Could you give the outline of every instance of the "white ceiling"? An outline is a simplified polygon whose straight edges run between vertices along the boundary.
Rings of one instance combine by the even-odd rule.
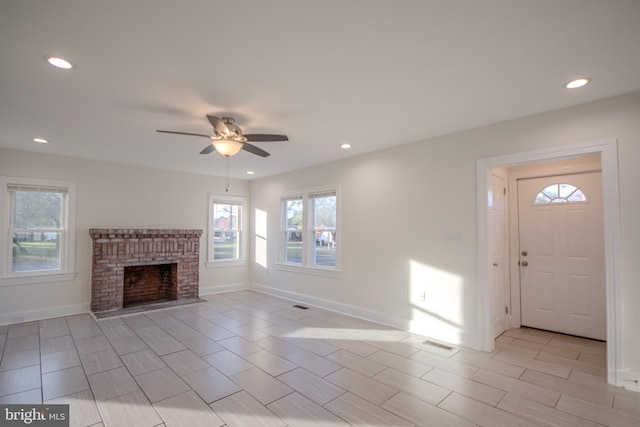
[[[640,90],[640,0],[326,0],[318,1],[296,0],[68,0],[46,1],[6,0],[0,1],[0,146],[4,147],[221,176],[225,174],[225,159],[218,154],[198,155],[208,139],[155,133],[156,129],[211,133],[205,114],[234,116],[245,133],[285,133],[290,142],[254,143],[273,154],[265,159],[243,151],[231,159],[231,177],[246,178],[245,171],[252,168],[258,178],[448,133]],[[61,55],[78,65],[71,71],[56,70],[42,59],[46,55]],[[592,85],[571,92],[560,85],[583,74],[592,78]],[[46,146],[30,141],[37,136],[51,140]],[[338,148],[346,141],[354,147],[347,152]]]

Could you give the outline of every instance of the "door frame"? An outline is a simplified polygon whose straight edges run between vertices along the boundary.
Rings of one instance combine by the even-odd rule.
[[[617,140],[611,139],[596,141],[479,159],[476,163],[477,181],[477,257],[478,291],[478,332],[482,351],[493,351],[495,344],[490,309],[493,296],[490,284],[488,233],[490,179],[489,174],[493,168],[514,166],[531,163],[563,160],[587,154],[600,154],[602,168],[605,269],[607,336],[607,379],[610,384],[617,385],[622,384],[621,294],[620,287],[619,257],[621,252],[620,237],[620,221]]]

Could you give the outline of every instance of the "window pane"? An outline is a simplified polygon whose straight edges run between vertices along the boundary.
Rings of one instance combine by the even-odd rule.
[[[61,236],[61,232],[16,232],[13,234],[12,249],[12,272],[51,270],[58,270],[61,266],[60,256]]]
[[[301,233],[294,234],[287,232],[287,237],[285,243],[285,262],[290,263],[302,264],[302,237]]]
[[[586,197],[582,191],[578,189],[577,189],[568,197],[568,201],[574,202],[583,201],[587,201]]]
[[[332,196],[313,198],[314,208],[314,213],[315,217],[314,220],[315,224],[314,225],[316,229],[321,229],[326,228],[335,229],[336,225],[336,195]]]
[[[559,191],[559,197],[564,198],[568,198],[576,189],[576,187],[572,185],[564,183],[559,184],[559,186],[560,190]]]
[[[214,204],[214,220],[213,228],[217,230],[239,230],[240,205],[224,204]]]
[[[293,200],[288,200],[285,202],[286,216],[286,226],[287,230],[296,230],[300,231],[302,228],[302,199],[297,199]]]
[[[536,197],[534,201],[535,204],[539,204],[548,203],[550,200],[550,198],[541,192],[536,196]]]
[[[239,258],[238,232],[234,231],[214,231],[214,260],[225,259],[235,259]]]
[[[558,193],[558,184],[554,184],[545,188],[543,191],[551,200],[558,198],[559,194]]]
[[[320,266],[330,266],[335,267],[336,263],[336,251],[335,232],[331,231],[322,231],[316,230],[315,232],[316,240],[315,238],[314,259],[314,264]]]
[[[24,191],[15,191],[14,202],[14,228],[19,229],[61,229],[61,218],[63,194],[56,192]]]

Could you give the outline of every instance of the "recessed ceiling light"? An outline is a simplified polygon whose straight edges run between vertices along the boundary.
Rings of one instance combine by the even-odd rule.
[[[253,175],[256,173],[252,170],[249,170],[245,172],[247,173],[245,174],[249,175]]]
[[[343,144],[341,144],[340,147],[341,149],[346,150],[351,148],[351,144],[345,143]]]
[[[74,65],[69,61],[63,58],[54,56],[46,56],[45,58],[48,63],[55,67],[66,70],[74,68]]]
[[[591,79],[586,77],[582,77],[584,78],[579,78],[566,83],[562,86],[568,89],[574,89],[582,87],[590,83]]]
[[[45,144],[49,142],[49,141],[43,138],[39,138],[37,137],[32,139],[35,142]]]

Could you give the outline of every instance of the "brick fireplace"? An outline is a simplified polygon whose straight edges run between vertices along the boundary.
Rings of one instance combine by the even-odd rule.
[[[93,242],[92,288],[91,309],[95,313],[121,309],[129,305],[170,300],[197,299],[199,287],[199,253],[201,230],[187,229],[89,229]],[[125,301],[125,293],[129,299]]]

